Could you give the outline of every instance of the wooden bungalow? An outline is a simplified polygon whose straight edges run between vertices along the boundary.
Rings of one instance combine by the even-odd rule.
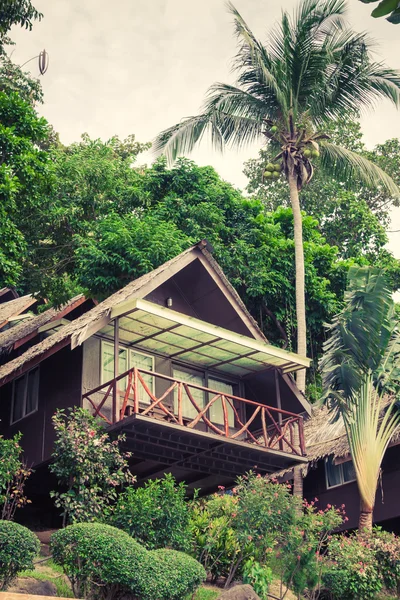
[[[256,466],[261,473],[270,473],[306,463],[302,416],[310,413],[310,405],[296,387],[292,373],[309,366],[309,359],[270,345],[211,254],[206,241],[202,241],[153,271],[139,278],[97,305],[78,296],[60,310],[52,309],[0,335],[0,433],[9,436],[21,430],[26,460],[39,472],[50,460],[54,434],[51,418],[57,408],[83,406],[99,417],[110,432],[125,433],[127,447],[133,454],[131,467],[139,482],[171,471],[179,481],[186,481],[190,489],[200,488],[205,494],[220,485],[230,485],[238,475]]]
[[[310,501],[317,497],[320,508],[325,508],[329,504],[337,506],[345,505],[345,509],[348,520],[344,526],[349,529],[357,528],[358,524],[360,500],[348,443],[342,419],[332,421],[325,407],[313,411],[313,416],[304,424],[308,463],[305,474],[304,487],[304,495]],[[400,505],[399,501],[400,485],[400,428],[393,437],[384,457],[382,465],[382,476],[378,487],[373,518],[374,523],[400,533]]]

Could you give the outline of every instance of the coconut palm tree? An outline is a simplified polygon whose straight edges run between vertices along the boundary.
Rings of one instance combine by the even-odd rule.
[[[371,267],[352,267],[350,270],[344,308],[328,328],[330,336],[324,347],[324,354],[320,363],[325,391],[325,400],[331,408],[333,418],[343,418],[356,475],[360,497],[359,531],[372,528],[372,518],[378,481],[383,457],[394,431],[400,424],[400,411],[398,405],[400,394],[400,332],[398,319],[395,314],[391,291],[382,270]]]
[[[399,195],[400,191],[391,178],[378,167],[358,154],[334,145],[324,132],[324,122],[373,105],[378,99],[388,98],[398,106],[400,99],[400,77],[398,73],[373,60],[370,53],[371,42],[365,34],[357,34],[348,28],[344,19],[346,0],[302,0],[292,17],[283,11],[281,22],[271,32],[265,45],[258,41],[242,17],[232,4],[227,5],[234,18],[236,32],[239,42],[234,68],[238,75],[236,86],[218,82],[210,87],[201,114],[186,119],[159,134],[154,145],[156,151],[163,151],[172,162],[178,155],[190,152],[206,133],[210,134],[214,146],[220,151],[226,146],[242,147],[247,144],[262,140],[268,143],[276,156],[271,164],[266,165],[265,179],[283,176],[287,179],[294,220],[297,335],[297,353],[306,355],[306,331],[304,261],[302,227],[299,193],[312,177],[314,159],[321,168],[351,184],[359,182],[371,186],[379,186],[392,195]],[[297,383],[300,390],[305,391],[305,370],[298,372]]]

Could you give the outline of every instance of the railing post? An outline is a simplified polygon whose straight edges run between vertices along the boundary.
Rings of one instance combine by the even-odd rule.
[[[224,424],[225,436],[228,437],[230,433],[229,428],[228,414],[226,405],[226,401],[225,396],[221,393],[221,398],[223,411],[224,419]]]
[[[276,401],[278,410],[280,411],[282,407],[281,404],[280,388],[279,381],[279,375],[277,370],[275,370],[275,377],[276,397]],[[278,421],[280,432],[279,430],[279,435],[281,435],[282,431],[282,416],[281,412],[278,412]],[[279,449],[283,451],[283,442],[284,441],[280,440],[279,445]]]
[[[116,380],[119,374],[119,318],[117,317],[114,321],[114,383],[113,390],[112,413],[112,423],[117,423],[117,414],[119,410],[119,396],[118,383]]]
[[[299,433],[300,451],[302,456],[305,456],[306,454],[305,442],[304,435],[303,418],[299,416],[298,425]]]
[[[178,421],[180,425],[183,425],[183,409],[182,405],[183,401],[182,394],[182,384],[180,381],[178,384]]]
[[[134,382],[133,386],[134,402],[134,413],[137,414],[139,413],[139,405],[138,384],[138,370],[136,366],[134,369]]]

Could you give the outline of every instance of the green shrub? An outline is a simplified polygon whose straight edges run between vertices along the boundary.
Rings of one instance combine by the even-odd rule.
[[[51,541],[51,550],[54,562],[63,567],[65,573],[70,581],[75,597],[96,598],[107,598],[131,590],[133,581],[132,577],[146,558],[146,551],[126,533],[107,525],[91,523],[73,524],[53,534]]]
[[[72,525],[54,534],[51,540],[51,548],[54,562],[62,566],[71,583],[75,596],[91,599],[110,599],[124,595],[143,600],[180,600],[187,594],[194,591],[205,578],[206,574],[202,566],[188,555],[172,550],[160,550],[148,551],[125,532],[108,525],[88,523]]]
[[[262,565],[253,559],[249,559],[244,565],[243,570],[243,583],[251,585],[261,600],[268,600],[268,589],[273,580],[273,573],[269,566]]]
[[[178,550],[188,550],[190,546],[190,534],[189,529],[190,507],[185,497],[186,493],[186,487],[184,483],[177,485],[174,478],[171,474],[167,474],[163,479],[150,480],[141,488],[130,487],[126,492],[120,495],[110,523],[115,526],[127,532],[149,550],[168,547]]]
[[[384,531],[377,526],[373,531],[371,536],[366,536],[365,542],[373,549],[378,566],[379,571],[382,575],[384,584],[387,589],[396,591],[398,596],[400,596],[400,538],[394,534]]]
[[[329,545],[330,566],[323,576],[324,583],[334,600],[374,600],[382,588],[383,584],[383,578],[379,571],[379,566],[376,559],[374,551],[369,543],[354,536],[339,536],[332,539]]]
[[[33,560],[39,554],[40,544],[38,538],[28,529],[16,523],[9,521],[0,521],[0,590],[5,590],[20,571],[33,568]]]
[[[194,592],[206,578],[206,574],[204,569],[198,561],[184,553],[172,550],[162,549],[148,552],[146,564],[141,567],[139,574],[140,586],[140,594],[138,594],[141,600],[181,600],[187,595]]]

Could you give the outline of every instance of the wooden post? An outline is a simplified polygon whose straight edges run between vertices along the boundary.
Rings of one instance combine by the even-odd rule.
[[[182,388],[183,387],[181,382],[179,382],[178,385],[178,421],[180,425],[183,425],[183,409],[182,405],[183,401]]]
[[[114,321],[114,387],[113,391],[112,414],[112,423],[117,423],[117,415],[119,408],[119,389],[118,382],[115,381],[119,374],[119,318],[117,317]]]
[[[134,413],[137,414],[139,413],[139,401],[138,380],[138,370],[136,366],[134,369],[134,384],[133,388],[134,392]]]
[[[275,370],[275,379],[276,397],[276,401],[277,407],[280,411],[282,409],[281,400],[279,381],[279,377],[278,370]],[[280,429],[280,435],[282,431],[282,413],[278,411],[278,422]],[[281,439],[279,442],[279,447],[281,451],[283,448],[283,443]]]

